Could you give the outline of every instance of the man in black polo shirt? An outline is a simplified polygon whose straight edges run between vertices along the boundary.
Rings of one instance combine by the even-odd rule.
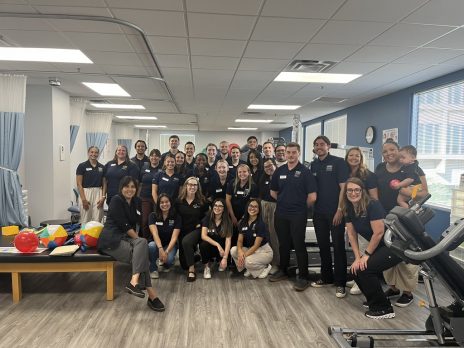
[[[342,298],[346,295],[345,291],[347,268],[347,262],[344,237],[345,229],[342,212],[340,206],[343,199],[343,190],[349,175],[349,171],[348,166],[342,158],[330,155],[329,150],[331,145],[330,141],[326,136],[320,135],[313,141],[314,152],[318,157],[311,162],[311,172],[316,180],[318,189],[317,194],[317,199],[314,209],[313,221],[317,240],[320,249],[321,265],[321,279],[310,284],[317,288],[334,284],[336,287],[336,294],[337,298]],[[330,237],[332,237],[332,243],[334,254],[334,266],[332,269],[332,258],[330,244]]]
[[[142,140],[137,140],[134,146],[137,155],[130,159],[136,164],[139,169],[140,172],[142,168],[142,167],[149,164],[149,159],[145,154],[147,147],[146,142]]]
[[[178,148],[180,144],[180,140],[178,135],[171,135],[169,138],[169,144],[170,148],[168,152],[163,153],[161,157],[161,162],[163,166],[164,164],[164,162],[166,155],[170,153],[175,159],[175,156],[179,150]]]
[[[280,167],[276,170],[272,176],[271,183],[271,196],[277,200],[277,204],[275,216],[275,227],[279,241],[280,263],[280,270],[269,278],[271,282],[283,280],[288,278],[287,271],[289,263],[292,244],[296,254],[299,272],[299,276],[293,288],[298,291],[304,291],[310,284],[308,278],[308,256],[305,244],[305,240],[307,217],[307,210],[316,200],[317,195],[316,193],[317,189],[315,180],[308,169],[299,162],[300,150],[300,145],[291,141],[286,147],[286,154],[287,164]]]

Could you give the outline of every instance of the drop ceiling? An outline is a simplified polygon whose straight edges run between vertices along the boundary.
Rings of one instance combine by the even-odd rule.
[[[223,130],[236,125],[235,118],[251,118],[274,119],[274,123],[257,125],[260,131],[276,131],[291,125],[292,113],[298,113],[304,121],[464,68],[464,0],[179,0],[0,0],[0,46],[71,48],[82,50],[94,63],[90,65],[0,61],[0,73],[26,73],[29,84],[47,85],[50,78],[59,78],[63,90],[73,96],[89,99],[104,99],[111,103],[142,104],[147,108],[144,112],[114,111],[119,115],[155,115],[159,119],[153,124],[164,124],[173,130],[196,128],[201,131]],[[334,61],[338,63],[329,72],[363,75],[346,85],[273,82],[274,78],[294,59]],[[83,86],[82,82],[118,83],[132,98],[104,98]],[[157,68],[139,32],[127,26],[110,22],[59,18],[54,15],[97,16],[126,21],[140,28],[145,34],[155,56]],[[245,116],[248,104],[278,104],[303,105],[296,111],[271,111]],[[18,18],[7,13],[47,14],[48,18]],[[131,126],[136,121],[123,121]]]

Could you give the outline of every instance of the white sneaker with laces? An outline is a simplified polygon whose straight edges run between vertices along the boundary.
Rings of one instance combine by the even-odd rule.
[[[150,272],[150,277],[153,279],[158,279],[159,277],[159,272],[157,271],[152,271],[154,272]]]
[[[272,265],[269,264],[261,273],[258,277],[259,279],[263,279],[267,277],[272,268]]]
[[[245,270],[244,275],[243,273],[244,277],[250,277],[251,275],[251,273],[247,270]]]
[[[360,289],[356,283],[352,286],[352,287],[349,292],[350,292],[351,295],[360,295],[362,293]]]
[[[209,267],[207,266],[205,266],[204,271],[204,275],[203,273],[204,279],[211,279],[211,272]]]

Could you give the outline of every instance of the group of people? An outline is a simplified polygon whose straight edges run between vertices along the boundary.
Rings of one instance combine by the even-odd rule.
[[[144,297],[148,294],[148,306],[157,312],[165,309],[150,281],[172,268],[178,251],[180,265],[186,272],[187,283],[197,279],[196,263],[202,260],[204,280],[212,278],[214,260],[220,273],[230,267],[233,273],[255,278],[268,278],[272,283],[287,279],[291,250],[295,250],[298,268],[298,277],[294,284],[294,290],[302,291],[310,286],[318,288],[334,284],[336,298],[346,297],[347,261],[345,247],[345,225],[355,257],[351,270],[357,286],[366,297],[367,316],[373,318],[394,318],[394,312],[388,298],[402,294],[396,304],[406,305],[412,302],[412,293],[417,283],[417,269],[403,263],[383,245],[384,216],[395,205],[407,205],[408,200],[427,191],[425,176],[418,166],[413,147],[400,148],[394,141],[387,141],[383,147],[383,161],[373,174],[366,168],[360,148],[351,148],[344,159],[329,154],[331,142],[325,135],[318,136],[313,143],[315,157],[309,169],[299,161],[301,151],[299,143],[277,144],[266,142],[260,147],[255,136],[248,137],[246,151],[224,140],[217,146],[210,142],[203,153],[195,154],[195,144],[187,142],[182,153],[179,149],[179,137],[174,135],[169,138],[170,150],[162,154],[155,148],[146,156],[147,144],[141,139],[135,143],[136,156],[129,160],[128,149],[123,145],[118,146],[113,160],[104,165],[98,162],[99,150],[95,147],[89,148],[87,161],[80,164],[76,171],[82,222],[102,219],[105,199],[108,206],[106,221],[98,243],[98,250],[118,260],[132,264],[132,276],[125,289],[135,296]],[[321,258],[321,278],[313,283],[308,280],[308,257],[305,241],[308,212],[311,207],[313,212],[313,220]],[[384,293],[378,277],[386,269],[384,276],[390,288]]]

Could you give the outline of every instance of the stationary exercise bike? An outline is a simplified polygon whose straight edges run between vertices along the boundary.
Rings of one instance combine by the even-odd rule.
[[[375,341],[371,335],[379,336],[400,335],[433,337],[425,339],[429,345],[432,341],[440,345],[464,346],[464,271],[452,257],[447,253],[457,248],[464,240],[464,219],[458,220],[442,233],[441,240],[437,243],[426,233],[424,225],[434,217],[433,210],[422,206],[430,196],[430,194],[408,208],[396,207],[392,209],[385,219],[386,231],[384,235],[385,244],[397,255],[407,262],[413,264],[422,265],[421,275],[423,276],[430,314],[425,324],[425,330],[386,330],[364,329],[352,329],[333,326],[329,327],[329,333],[337,343],[339,347],[374,347]],[[437,304],[432,282],[434,278],[438,278],[451,295],[454,302],[446,307],[441,307]]]

